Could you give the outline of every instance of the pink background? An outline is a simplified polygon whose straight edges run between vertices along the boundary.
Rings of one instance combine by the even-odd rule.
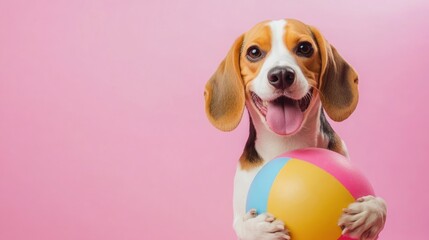
[[[177,1],[106,0],[34,1],[13,0],[0,2],[0,239],[14,240],[79,239],[233,239],[232,220],[232,184],[236,161],[247,137],[248,120],[246,116],[235,132],[220,133],[206,121],[203,104],[203,87],[237,36],[261,20],[289,17],[300,19],[318,27],[340,52],[359,72],[361,97],[357,111],[344,123],[334,123],[334,127],[348,144],[352,159],[367,175],[379,195],[387,200],[389,207],[388,223],[380,239],[425,239],[427,235],[427,213],[429,176],[427,159],[429,147],[428,134],[429,108],[427,104],[429,81],[429,26],[427,1],[351,1],[221,0],[206,2],[197,0]]]

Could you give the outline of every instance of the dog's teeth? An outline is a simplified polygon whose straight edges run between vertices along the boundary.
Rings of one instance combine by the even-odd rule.
[[[268,107],[268,101],[264,101],[262,102],[264,107]]]

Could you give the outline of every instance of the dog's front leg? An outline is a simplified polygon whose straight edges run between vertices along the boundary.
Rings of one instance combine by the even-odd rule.
[[[345,209],[343,214],[340,219],[339,223],[344,229],[343,233],[351,237],[361,240],[373,240],[377,239],[379,234],[384,227],[385,222],[386,218],[387,209],[385,201],[381,198],[372,196],[366,196],[361,198],[360,198],[355,202],[349,205],[347,209]]]
[[[233,224],[236,234],[240,240],[279,240],[290,239],[288,232],[285,229],[283,222],[274,218],[274,216],[268,213],[262,213],[258,215],[255,209],[253,209],[246,213],[245,208],[248,190],[253,179],[259,168],[247,171],[238,168],[235,176],[234,185],[234,224]]]

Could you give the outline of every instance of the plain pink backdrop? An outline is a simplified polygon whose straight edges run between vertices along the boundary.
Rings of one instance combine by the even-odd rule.
[[[379,194],[387,200],[389,209],[387,225],[380,239],[427,239],[427,205],[429,201],[428,136],[429,109],[427,102],[429,83],[429,4],[425,1],[354,1],[220,0],[208,2],[196,0],[177,1],[99,0],[40,1],[2,0],[0,4],[0,239],[11,240],[167,239],[235,239],[232,227],[232,184],[236,163],[247,136],[248,120],[245,116],[241,125],[232,133],[221,133],[214,129],[204,117],[203,87],[237,36],[261,20],[293,17],[316,26],[360,74],[360,103],[355,113],[343,123],[334,123],[334,127],[348,144],[352,160],[363,170]]]

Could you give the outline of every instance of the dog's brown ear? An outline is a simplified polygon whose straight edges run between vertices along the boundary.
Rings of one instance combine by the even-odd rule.
[[[240,121],[244,110],[245,98],[244,88],[240,70],[239,61],[241,48],[243,43],[243,34],[235,42],[229,51],[225,59],[221,63],[217,70],[206,84],[204,93],[205,97],[205,108],[207,116],[211,123],[217,128],[223,131],[230,131],[236,128]]]
[[[322,64],[319,79],[318,87],[323,108],[324,108],[331,119],[335,121],[342,121],[350,116],[357,106],[358,100],[358,78],[357,74],[351,66],[343,59],[332,45],[330,45],[316,28],[310,27],[314,37],[317,42]]]

